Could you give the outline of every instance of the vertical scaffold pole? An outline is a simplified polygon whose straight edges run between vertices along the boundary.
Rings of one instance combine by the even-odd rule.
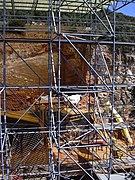
[[[114,121],[113,113],[114,105],[114,101],[115,85],[114,87],[115,81],[115,37],[116,21],[115,6],[116,2],[117,1],[113,0],[113,35],[112,39],[113,37],[112,41],[113,39],[112,55],[112,105],[111,122],[110,137],[110,153],[109,164],[109,168],[108,179],[110,180],[111,178],[112,169],[113,165],[113,147],[114,149],[113,140],[113,136],[114,126],[113,119]]]
[[[61,77],[60,79],[61,73],[60,74],[61,64],[61,56],[60,58],[61,54],[61,0],[59,0],[58,3],[58,131],[57,135],[58,147],[58,157],[57,164],[58,168],[57,166],[58,170],[58,180],[60,180],[61,173],[59,172],[61,171],[60,164],[60,128],[61,130],[60,125],[60,105],[61,107],[60,100],[60,95],[61,97],[60,93]]]
[[[5,163],[3,163],[2,168],[2,169],[5,168],[5,172],[4,170],[3,174],[6,173],[6,179],[8,180],[9,178],[9,159],[8,152],[9,154],[8,149],[8,137],[7,126],[6,109],[6,0],[3,0],[3,15],[2,13],[3,19],[3,23],[2,40],[2,55],[3,71],[3,100],[4,98],[3,103],[4,119],[4,126],[3,124],[4,130],[4,134],[2,146],[3,146],[2,149],[5,149]],[[5,177],[4,178],[5,180]]]
[[[52,75],[53,77],[52,72],[52,47],[53,49],[52,45],[53,31],[52,9],[52,2],[53,1],[49,0],[49,17],[48,21],[49,29],[49,46],[48,63],[48,81],[49,85],[48,98],[48,110],[49,114],[48,112],[49,128],[49,164],[50,176],[49,178],[53,180],[55,180],[55,175],[56,177],[54,166],[53,149],[53,120],[52,97]]]
[[[1,180],[4,180],[4,165],[3,152],[3,139],[2,128],[3,122],[2,124],[2,120],[1,116],[2,118],[1,113],[2,109],[1,104],[1,91],[0,94],[0,154],[1,168],[1,178],[0,176]]]

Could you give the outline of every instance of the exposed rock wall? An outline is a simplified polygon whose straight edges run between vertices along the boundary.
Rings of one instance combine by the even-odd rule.
[[[64,44],[61,44],[61,85],[78,85],[98,84],[102,83],[101,79],[93,72],[87,62],[93,67],[104,80],[107,84],[110,83],[110,79],[112,72],[112,51],[110,47],[106,46],[101,46],[102,55],[106,62],[108,69],[104,68],[102,62],[102,58],[99,52],[99,50],[97,51],[95,46],[90,47],[90,45],[80,44],[75,44],[77,51],[68,43]],[[43,85],[48,84],[48,52],[49,48],[47,44],[39,43],[11,43],[6,45],[7,85]],[[115,84],[135,84],[135,53],[134,49],[128,53],[124,53],[119,48],[116,52],[115,73],[116,74],[115,79]],[[118,107],[119,113],[124,113],[124,117],[128,117],[131,109],[131,86],[127,87],[116,87],[115,94],[115,103]],[[38,39],[43,38],[47,38],[48,36],[47,34],[39,33],[26,33],[22,34],[7,34],[7,38],[34,38]],[[54,64],[56,75],[58,74],[58,46],[54,43],[53,50],[53,56]],[[2,62],[2,44],[0,44],[0,54],[1,60],[0,64],[1,70],[1,83],[2,81],[2,73],[3,69]],[[26,64],[26,62],[34,70],[32,71]],[[84,59],[80,56],[77,50],[83,55]],[[105,74],[107,76],[102,76],[101,72]],[[40,76],[38,77],[33,71],[34,71]],[[39,77],[43,79],[43,82],[41,81]],[[108,71],[110,75],[109,78]]]
[[[121,115],[127,120],[129,120],[129,114],[130,116],[132,106],[131,101],[131,93],[132,85],[135,84],[135,51],[129,51],[129,53],[125,53],[124,51],[119,48],[117,50],[116,48],[116,53],[115,66],[115,70],[114,83],[117,85],[115,89],[115,94],[114,98],[115,102],[114,102],[118,112]],[[110,66],[112,63],[112,57],[111,53],[110,48],[106,46],[106,47],[103,46],[102,48],[104,55],[105,58],[111,75],[112,73],[112,67]],[[125,84],[125,88],[124,86]],[[128,85],[130,86],[127,86]]]
[[[115,99],[115,103],[117,104],[121,104],[123,108],[122,107],[123,112],[120,111],[122,110],[118,110],[125,115],[123,116],[127,119],[125,120],[129,120],[129,114],[130,116],[132,106],[131,101],[132,96],[131,95],[132,86],[131,85],[135,84],[135,52],[124,53],[124,52],[119,51],[117,55],[116,62],[119,65],[116,67],[116,71],[117,77],[115,78],[116,84],[122,84],[129,85],[128,87],[118,88],[118,87],[116,88]]]
[[[88,67],[85,62],[82,58],[73,47],[69,44],[63,44],[61,47],[61,84],[64,85],[86,85],[86,76],[88,71]],[[88,47],[81,44],[77,45],[76,46],[77,50],[86,58],[86,54],[88,56],[90,52],[89,53]]]

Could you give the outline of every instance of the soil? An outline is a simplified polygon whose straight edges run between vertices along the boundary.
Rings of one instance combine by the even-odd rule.
[[[1,52],[0,55],[1,60],[0,65],[1,71],[0,75],[1,85],[3,85],[5,78],[6,85],[13,88],[9,88],[6,92],[7,96],[7,110],[16,111],[26,109],[26,107],[30,105],[42,92],[48,93],[47,90],[38,88],[39,86],[43,86],[48,85],[48,50],[49,48],[47,43],[34,43],[12,42],[6,42],[6,69],[4,68],[2,58],[3,60],[2,53],[2,42],[0,45]],[[62,69],[61,70],[61,85],[79,85],[84,84],[86,85],[89,80],[89,76],[87,73],[87,68],[88,68],[79,55],[75,52],[74,48],[66,44],[62,44],[61,47],[62,52],[61,57],[62,61],[61,62]],[[8,38],[19,38],[48,39],[48,34],[41,32],[27,32],[23,33],[7,33],[6,36]],[[53,46],[53,55],[52,60],[53,58],[54,68],[57,76],[57,65],[58,67],[57,59],[58,49],[56,43]],[[84,54],[90,55],[87,46],[78,45],[77,48]],[[37,88],[26,88],[29,86],[34,86]],[[4,69],[6,74],[3,80]],[[3,107],[3,100],[2,105]],[[88,78],[85,77],[88,76]]]
[[[8,90],[6,90],[7,100],[7,110],[9,110],[16,111],[24,109],[32,103],[42,92],[46,93],[45,89],[39,89],[38,86],[41,85],[43,86],[48,84],[48,46],[47,44],[37,43],[28,43],[16,42],[18,43],[11,42],[13,43],[6,43],[6,76],[4,76],[6,81],[6,85],[13,88],[8,88]],[[36,33],[28,32],[26,33],[7,33],[7,38],[35,38],[33,39],[47,38],[48,35],[45,33]],[[0,45],[0,56],[1,60],[0,65],[1,71],[0,76],[1,84],[2,86],[4,82],[3,77],[4,68],[2,60],[3,59],[2,54],[2,42]],[[27,89],[22,87],[26,86],[37,86],[37,88],[31,88]],[[3,105],[3,100],[2,103]]]

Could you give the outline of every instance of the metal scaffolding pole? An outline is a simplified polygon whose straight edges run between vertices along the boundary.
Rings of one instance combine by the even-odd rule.
[[[8,180],[9,178],[9,153],[8,140],[7,123],[7,119],[6,115],[7,111],[6,104],[7,103],[6,98],[6,83],[7,85],[6,78],[6,19],[7,21],[6,16],[6,1],[4,0],[3,3],[3,10],[2,15],[3,25],[2,36],[1,34],[2,38],[2,58],[3,74],[3,93],[2,91],[3,95],[3,102],[4,120],[2,124],[1,122],[1,130],[2,128],[4,129],[0,132],[4,135],[1,135],[2,139],[2,144],[1,148],[2,152],[2,160],[1,158],[2,162],[1,161],[2,165],[2,177],[0,178],[4,179],[6,178]],[[4,158],[3,160],[3,156],[5,156]]]
[[[5,0],[0,3],[2,25],[1,38],[2,56],[0,92],[0,139],[1,179],[52,179],[52,180],[71,179],[77,178],[81,180],[86,179],[99,179],[100,174],[107,180],[112,179],[112,173],[118,174],[119,168],[125,175],[134,163],[134,146],[128,129],[131,124],[124,122],[124,117],[116,106],[115,97],[119,89],[130,88],[134,86],[133,81],[125,82],[124,80],[121,82],[115,80],[121,78],[134,78],[134,73],[130,72],[124,74],[124,69],[121,73],[117,72],[118,68],[125,68],[129,65],[123,62],[117,64],[117,58],[118,54],[116,50],[121,46],[135,47],[135,42],[129,42],[117,41],[117,37],[126,36],[133,37],[134,33],[129,34],[126,32],[117,32],[117,26],[123,27],[124,25],[117,21],[117,10],[135,1],[98,0],[58,1],[31,0],[21,1]],[[133,28],[135,25],[131,24]]]
[[[112,60],[112,109],[115,107],[114,106],[114,101],[115,85],[114,87],[115,81],[115,58],[116,54],[114,53],[116,53],[115,44],[115,38],[116,22],[115,6],[116,1],[114,0],[113,3],[113,12],[114,10],[113,17],[113,45]],[[110,151],[109,166],[108,179],[110,180],[111,178],[112,169],[113,161],[113,151],[114,147],[113,146],[113,139],[114,127],[114,123],[113,110],[112,111],[111,116],[111,123],[110,138]]]

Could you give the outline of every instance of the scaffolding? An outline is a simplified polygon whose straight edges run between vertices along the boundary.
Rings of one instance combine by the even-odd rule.
[[[134,6],[135,0],[78,0],[74,1],[68,0],[50,0],[46,1],[42,0],[0,0],[0,7],[1,15],[0,26],[1,56],[0,109],[1,116],[0,123],[0,167],[1,165],[0,177],[2,180],[9,179],[13,180],[30,179],[49,179],[53,180],[68,179],[113,179],[113,175],[118,175],[121,179],[134,177],[135,159],[134,141],[133,130],[133,121],[128,121],[129,115],[127,110],[131,109],[131,96],[127,92],[126,103],[122,95],[134,86],[135,71],[133,67],[135,56],[134,23],[117,20],[117,11],[122,8],[131,4]],[[122,59],[122,53],[117,50],[124,47],[131,50],[131,56],[126,52],[127,61]],[[132,28],[133,32],[128,32],[128,27]],[[130,37],[131,41],[127,41],[125,37]]]

